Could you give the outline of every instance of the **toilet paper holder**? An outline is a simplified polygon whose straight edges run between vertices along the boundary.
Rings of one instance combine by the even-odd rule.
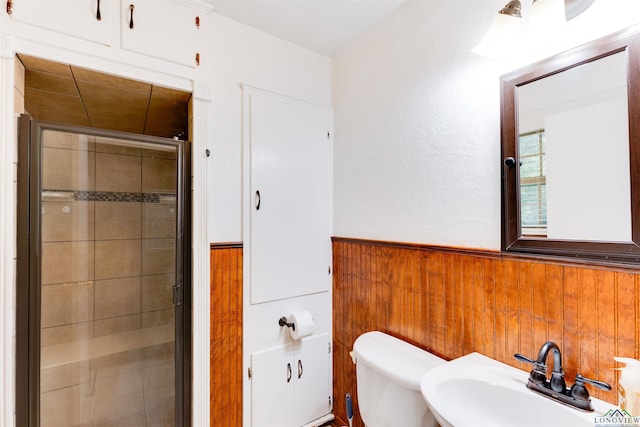
[[[295,324],[287,321],[287,318],[283,316],[284,317],[279,318],[278,322],[279,326],[287,326],[285,327],[292,328],[295,332]]]

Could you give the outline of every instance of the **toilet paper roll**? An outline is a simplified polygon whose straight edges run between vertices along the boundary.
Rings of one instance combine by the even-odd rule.
[[[293,327],[289,329],[291,337],[295,340],[298,340],[313,333],[314,326],[314,320],[310,312],[306,311],[302,311],[300,312],[292,313],[288,318],[288,322],[292,323]]]

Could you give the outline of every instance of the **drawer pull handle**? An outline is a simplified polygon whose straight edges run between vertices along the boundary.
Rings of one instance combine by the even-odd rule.
[[[132,29],[134,28],[133,14],[135,6],[132,4],[131,3],[129,7],[130,11],[130,17],[129,28]]]

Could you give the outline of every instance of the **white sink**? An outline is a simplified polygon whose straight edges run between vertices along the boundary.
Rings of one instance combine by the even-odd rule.
[[[594,412],[585,412],[562,404],[528,389],[526,385],[529,373],[518,369],[477,353],[472,353],[431,369],[421,380],[421,391],[429,407],[442,427],[517,427],[565,426],[578,427],[593,427],[595,418],[616,407],[608,403],[592,397]],[[571,378],[567,378],[568,385],[572,384]],[[588,386],[590,393],[594,389]]]

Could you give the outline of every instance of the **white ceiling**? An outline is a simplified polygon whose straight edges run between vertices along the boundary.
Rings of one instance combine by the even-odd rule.
[[[407,0],[203,0],[212,5],[214,12],[261,30],[275,36],[324,55],[331,56],[368,28],[379,22]]]

